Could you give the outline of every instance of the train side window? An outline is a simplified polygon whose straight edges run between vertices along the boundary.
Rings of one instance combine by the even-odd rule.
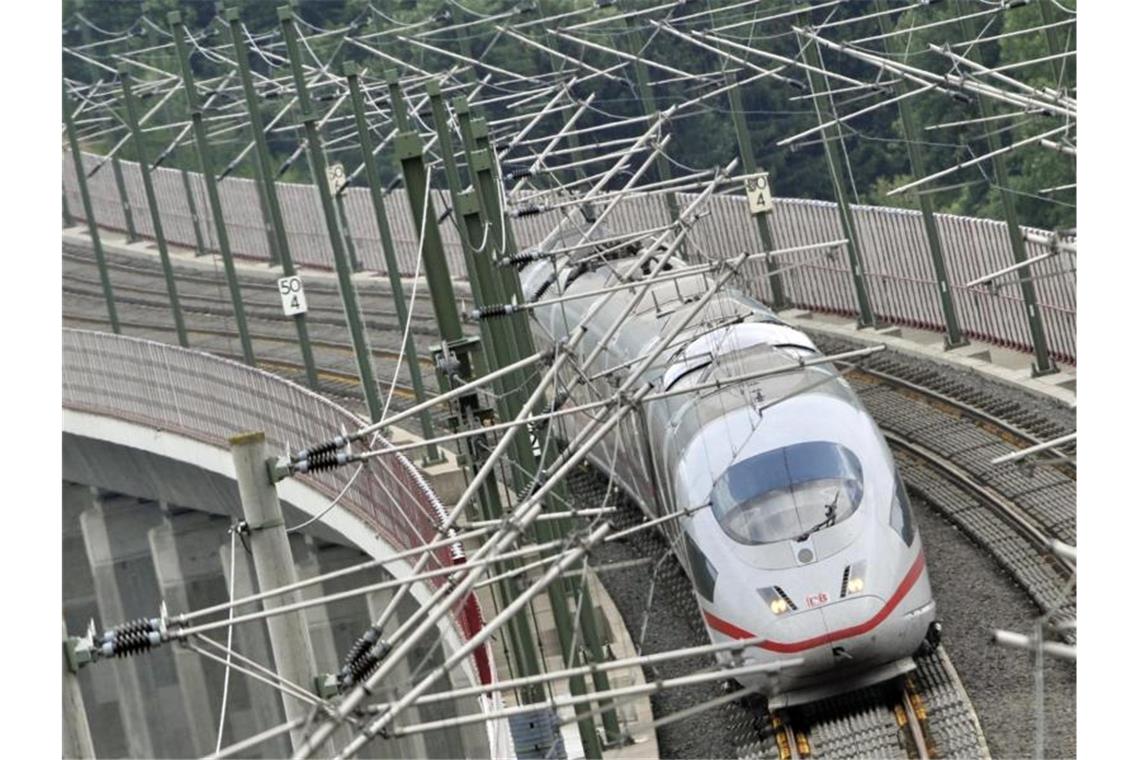
[[[909,548],[912,544],[915,536],[911,507],[904,483],[896,471],[895,478],[895,491],[890,514],[890,525],[900,536]]]
[[[717,573],[715,568],[689,535],[687,531],[683,531],[686,552],[694,585],[699,593],[711,603],[714,599],[714,592]]]

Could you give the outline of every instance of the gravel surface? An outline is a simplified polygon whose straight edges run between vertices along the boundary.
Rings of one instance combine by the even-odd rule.
[[[990,642],[990,633],[995,627],[1029,634],[1031,621],[1040,613],[1027,595],[984,549],[973,543],[915,494],[912,500],[924,545],[932,584],[944,630],[943,643],[973,703],[993,758],[1033,756],[1035,723],[1033,663],[1030,654],[999,648]],[[1045,670],[1046,757],[1074,757],[1076,752],[1076,667],[1071,663],[1050,659]]]

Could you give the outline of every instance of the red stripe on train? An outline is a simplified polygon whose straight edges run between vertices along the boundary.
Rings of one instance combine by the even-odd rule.
[[[782,653],[795,653],[836,641],[864,634],[878,626],[888,617],[907,595],[919,578],[924,568],[924,554],[920,552],[898,587],[880,610],[872,617],[863,623],[811,638],[793,642],[763,641],[757,646],[772,651]],[[706,610],[704,615],[708,623],[715,631],[740,640],[756,638],[756,635],[716,616]]]

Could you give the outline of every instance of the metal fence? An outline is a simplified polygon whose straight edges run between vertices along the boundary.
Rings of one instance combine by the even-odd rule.
[[[920,212],[910,210],[868,206],[852,206],[873,311],[884,322],[941,331],[945,325]],[[1024,352],[1033,350],[1023,300],[1015,276],[1006,276],[999,287],[965,288],[965,283],[1014,263],[1006,224],[992,220],[936,214],[950,285],[966,335]],[[841,252],[827,259],[815,251],[781,260],[788,297],[799,308],[845,315],[856,314],[854,289],[847,257]],[[1076,363],[1076,283],[1074,254],[1061,251],[1031,267],[1050,352],[1056,360]],[[706,257],[727,258],[743,252],[762,250],[759,235],[742,196],[715,196],[691,234],[692,245]],[[317,194],[311,185],[278,183],[289,246],[297,265],[332,268],[332,255]],[[269,259],[268,227],[253,180],[229,177],[220,186],[226,226],[235,256],[261,260]],[[782,248],[842,238],[836,203],[801,199],[777,199],[770,221],[776,245]],[[153,176],[168,241],[192,248],[195,241],[190,209],[179,171],[160,167]],[[347,228],[364,270],[385,271],[378,233],[366,188],[348,188],[345,197]],[[414,273],[418,237],[405,191],[397,188],[384,198],[401,273]],[[609,216],[610,233],[632,232],[668,223],[668,214],[663,197],[632,194]],[[127,226],[111,166],[105,165],[88,180],[98,225],[123,230]],[[148,237],[152,232],[138,164],[123,161],[125,191],[138,233]],[[520,247],[538,243],[561,217],[558,211],[515,219],[514,226]],[[456,226],[446,223],[441,230],[453,273],[465,272]],[[72,214],[83,218],[72,159],[64,155],[64,189]],[[771,296],[761,264],[749,264],[747,288],[764,301]],[[195,206],[203,220],[211,219],[200,175],[190,174]],[[201,226],[206,248],[217,249],[213,223],[205,220]],[[1026,253],[1031,257],[1049,252],[1044,244],[1026,241]],[[446,208],[445,193],[433,190],[437,211]],[[103,158],[85,153],[89,173]],[[681,194],[682,204],[693,199],[692,195]],[[1023,232],[1046,232],[1023,227]]]
[[[63,329],[63,407],[108,416],[178,433],[214,446],[228,447],[228,438],[242,431],[264,431],[269,449],[278,451],[326,440],[342,430],[355,430],[367,422],[327,399],[275,375],[222,358],[161,343],[103,333]],[[447,513],[418,470],[400,453],[370,460],[352,482],[353,466],[298,477],[331,500],[344,491],[338,504],[348,510],[397,551],[413,549],[431,541]],[[469,638],[482,628],[482,615],[474,593],[452,612],[462,635]],[[425,570],[458,565],[466,561],[459,542],[434,551]],[[475,652],[476,666],[483,683],[491,683],[492,675],[485,646]],[[437,588],[446,583],[445,575],[430,580]]]
[[[930,251],[919,210],[854,205],[852,211],[862,253],[864,273],[874,314],[885,323],[942,331],[945,327]],[[948,270],[948,279],[963,330],[968,336],[1017,350],[1033,351],[1024,302],[1015,276],[1006,276],[997,288],[964,286],[969,282],[1015,262],[1005,222],[944,214],[934,214]],[[856,314],[855,295],[848,257],[842,250],[829,257],[813,252],[783,258],[780,263],[788,299],[799,308],[848,315]],[[1076,364],[1076,291],[1075,254],[1061,251],[1031,267],[1050,352],[1055,359]],[[691,236],[706,256],[728,258],[741,252],[762,250],[759,234],[742,196],[718,196],[710,200],[712,213],[697,224]],[[778,249],[843,238],[836,204],[824,201],[778,198],[770,222]],[[747,280],[752,294],[764,301],[771,297],[768,281],[758,263]],[[1025,247],[1029,258],[1049,253],[1048,245],[1026,240]],[[651,218],[664,224],[667,219],[662,208]],[[1023,228],[1023,233],[1048,234],[1043,230]]]

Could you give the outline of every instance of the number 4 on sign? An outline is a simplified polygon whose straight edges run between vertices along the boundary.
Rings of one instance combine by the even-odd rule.
[[[277,282],[282,302],[282,307],[286,316],[292,316],[307,313],[307,304],[301,279],[297,276],[279,278]]]
[[[744,185],[748,199],[751,213],[755,215],[765,213],[770,213],[773,209],[771,190],[767,172],[760,172],[756,174],[744,177]]]

